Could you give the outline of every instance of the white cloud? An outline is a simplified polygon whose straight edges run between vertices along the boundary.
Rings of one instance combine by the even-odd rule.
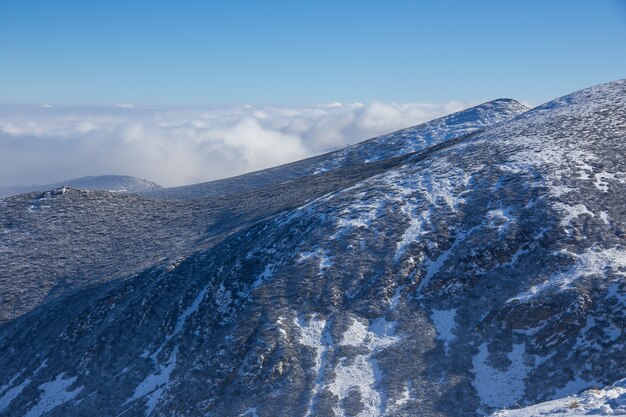
[[[123,104],[108,108],[66,107],[0,107],[0,185],[43,184],[86,175],[125,174],[153,180],[165,186],[173,186],[222,178],[298,160],[435,118],[468,107],[467,103],[454,101],[441,105],[407,103],[403,104],[374,102],[369,104],[356,103],[350,104],[336,102],[322,105],[305,107],[256,107],[248,105],[219,109],[149,109]]]

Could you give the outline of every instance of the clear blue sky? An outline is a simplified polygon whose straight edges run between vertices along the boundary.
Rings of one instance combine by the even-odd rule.
[[[344,101],[444,102],[453,99],[481,101],[505,96],[529,101],[535,104],[589,85],[626,77],[626,2],[622,0],[512,1],[344,1],[232,0],[208,1],[0,0],[0,104],[87,104],[202,105],[221,106],[237,104],[292,105]]]

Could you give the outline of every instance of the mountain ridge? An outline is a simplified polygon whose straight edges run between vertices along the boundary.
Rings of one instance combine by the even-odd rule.
[[[145,192],[162,188],[162,187],[151,181],[130,176],[122,175],[103,175],[99,176],[86,176],[44,185],[20,186],[0,186],[0,198],[39,191],[48,191],[65,186],[69,186],[74,188],[88,190],[101,190],[115,192],[129,192],[134,193]]]
[[[232,222],[235,231],[178,261],[143,270],[132,276],[85,288],[51,304],[43,304],[0,327],[0,367],[10,374],[0,381],[0,415],[88,415],[96,408],[113,415],[291,416],[295,415],[422,416],[486,415],[499,409],[538,403],[624,378],[625,355],[626,247],[624,200],[626,193],[626,80],[578,91],[504,122],[441,145],[389,160],[347,169],[355,178],[348,180],[332,171],[308,176],[293,186],[283,182],[266,190],[241,192],[252,200],[224,198],[222,209],[234,201],[251,206],[248,223]],[[157,200],[180,211],[187,205],[196,205],[200,217],[211,198],[193,202]],[[242,215],[246,209],[236,206],[219,221]],[[273,195],[288,199],[268,211]],[[309,192],[304,185],[318,184],[319,192]]]
[[[497,99],[423,123],[369,139],[341,149],[283,165],[224,179],[189,185],[167,188],[145,193],[152,197],[174,199],[187,199],[216,196],[227,193],[244,191],[313,174],[318,174],[331,169],[345,168],[361,164],[403,155],[461,136],[514,117],[530,109],[513,99]]]
[[[348,186],[401,162],[408,155],[400,153],[397,157],[365,164],[351,164],[314,175],[298,174],[286,182],[273,177],[261,187],[247,184],[238,191],[196,198],[196,192],[189,203],[147,195],[107,195],[100,191],[83,192],[73,189],[65,198],[76,196],[80,210],[72,210],[73,200],[57,199],[39,200],[40,193],[12,197],[5,200],[4,223],[14,225],[11,229],[16,236],[11,239],[19,243],[13,250],[0,251],[0,261],[8,266],[16,265],[29,292],[25,298],[21,290],[17,293],[7,278],[0,276],[0,288],[4,289],[6,305],[16,306],[10,314],[0,310],[0,322],[25,312],[24,308],[43,299],[42,290],[61,294],[77,285],[81,286],[92,280],[96,270],[102,278],[96,280],[119,278],[129,271],[138,272],[160,257],[172,259],[188,255],[209,245],[213,235],[219,236],[238,223],[244,224],[291,207],[296,207],[308,199],[321,196],[337,188]],[[49,267],[58,258],[73,259],[54,270],[51,281]],[[38,236],[26,227],[38,229],[48,243],[47,247],[37,246]],[[85,246],[90,249],[81,254],[65,251],[68,244],[72,246]],[[135,256],[128,248],[133,245],[144,246],[144,253]],[[72,222],[73,229],[57,229],[55,222]],[[441,124],[440,118],[417,126],[425,126],[428,131],[437,131],[427,126]],[[19,265],[28,263],[32,265],[26,272]],[[496,120],[511,112],[495,113]],[[479,120],[481,125],[487,123],[488,116]],[[130,208],[133,214],[125,217],[124,212]],[[448,117],[463,117],[463,111]],[[47,216],[51,206],[54,219]],[[106,234],[113,235],[108,239],[101,238]],[[23,211],[27,211],[27,221],[23,215]],[[467,130],[463,124],[461,134]],[[127,248],[120,252],[116,247]],[[131,217],[133,221],[122,221]]]

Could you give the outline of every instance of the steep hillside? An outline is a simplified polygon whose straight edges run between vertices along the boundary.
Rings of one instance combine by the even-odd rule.
[[[231,222],[220,235],[197,252],[189,251],[180,262],[143,269],[130,276],[86,286],[8,322],[0,328],[0,416],[91,416],[94,410],[113,416],[477,416],[575,394],[582,389],[609,384],[626,376],[626,159],[626,80],[579,91],[546,104],[514,118],[422,150],[366,164],[349,165],[224,198],[214,209]],[[186,210],[212,199],[170,202]],[[7,200],[16,210],[27,201]]]
[[[171,263],[211,246],[228,235],[259,220],[299,206],[310,200],[343,188],[402,163],[407,154],[396,150],[392,153],[398,157],[368,163],[350,164],[315,175],[305,175],[310,166],[306,160],[301,166],[296,163],[286,167],[292,180],[288,182],[274,180],[284,174],[283,168],[269,170],[275,174],[260,173],[260,177],[273,179],[256,184],[251,180],[222,194],[180,202],[122,193],[87,191],[61,187],[51,192],[34,193],[13,197],[0,202],[0,265],[5,266],[0,276],[0,292],[2,299],[0,310],[0,323],[18,316],[41,304],[86,286],[131,276],[151,266]],[[488,124],[502,121],[505,115],[515,116],[524,108],[513,101],[498,100],[414,128],[414,136],[404,133],[406,152],[424,145],[423,132],[438,132],[438,140],[458,138],[453,133],[463,134]],[[381,152],[387,142],[395,149],[390,141],[397,136],[391,135],[377,139],[375,150]],[[201,192],[192,192],[193,197],[208,194],[205,189],[217,190],[209,184],[200,186]],[[449,133],[445,130],[446,120],[455,120]],[[79,181],[78,186],[85,187],[85,183]],[[19,286],[14,278],[19,276]],[[371,146],[369,141],[362,146]]]

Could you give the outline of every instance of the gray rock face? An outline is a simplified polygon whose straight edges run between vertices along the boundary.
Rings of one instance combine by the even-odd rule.
[[[104,190],[114,192],[145,193],[157,190],[161,188],[158,184],[150,181],[129,176],[117,175],[104,175],[102,176],[90,176],[67,180],[63,182],[43,185],[23,186],[0,186],[0,198],[9,196],[22,194],[37,191],[46,191],[67,186],[87,190]]]
[[[97,218],[119,220],[125,210],[129,223],[114,230],[121,243],[158,240],[147,248],[131,246],[90,256],[85,264],[112,269],[101,275],[63,273],[68,291],[3,314],[6,321],[0,328],[0,416],[89,416],[95,410],[110,416],[473,416],[565,396],[592,386],[612,383],[625,375],[626,275],[626,80],[574,93],[507,120],[414,148],[383,156],[373,155],[353,164],[330,158],[313,170],[263,187],[248,186],[223,197],[179,201],[66,190],[44,200],[48,216],[75,215],[82,198],[110,209]],[[2,254],[24,266],[36,250],[36,236],[47,233],[46,247],[55,239],[52,226],[78,222],[75,217],[37,222],[24,214],[39,196],[32,194],[2,201]],[[30,275],[4,267],[2,295],[26,275],[35,284],[66,264],[41,265]],[[77,230],[90,239],[74,247],[83,250],[103,238],[83,232],[96,226],[83,219]],[[63,251],[67,265],[80,261]],[[147,260],[146,252],[163,257],[162,261]]]

